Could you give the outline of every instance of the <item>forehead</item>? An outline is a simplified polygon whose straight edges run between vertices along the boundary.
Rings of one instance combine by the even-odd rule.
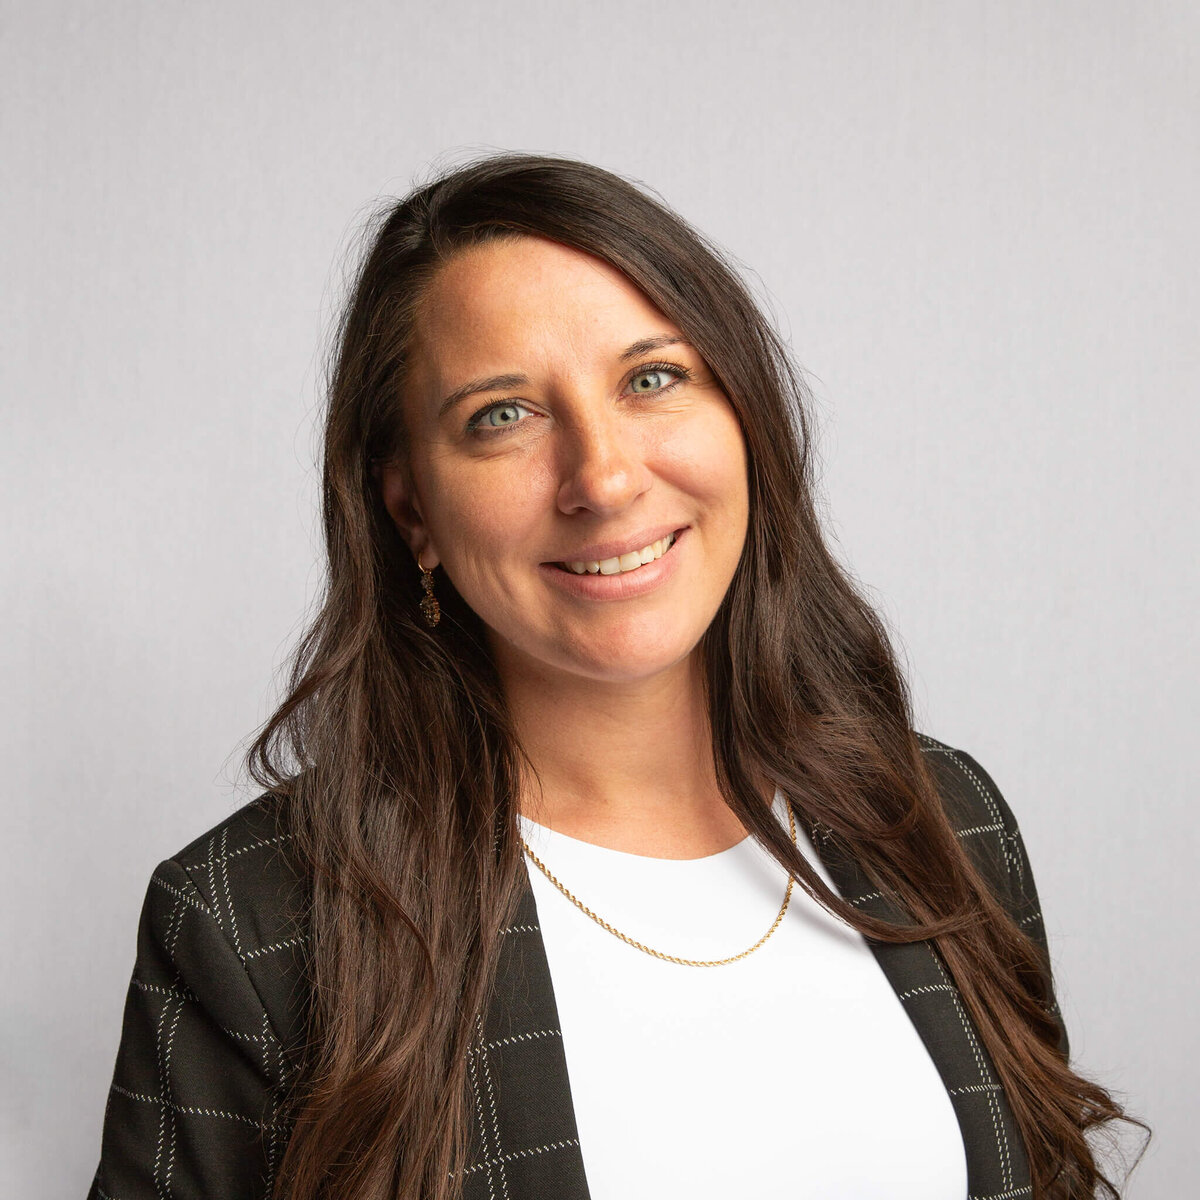
[[[447,377],[485,370],[528,370],[569,360],[581,366],[613,354],[641,336],[679,331],[622,272],[595,256],[540,237],[524,237],[462,250],[439,270],[427,289],[417,313],[413,366],[431,385],[455,381]]]

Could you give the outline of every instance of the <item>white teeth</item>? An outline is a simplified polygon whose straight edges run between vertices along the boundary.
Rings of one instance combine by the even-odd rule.
[[[675,535],[671,534],[637,551],[599,561],[573,561],[563,564],[576,575],[585,573],[611,575],[633,570],[662,556],[675,540]]]

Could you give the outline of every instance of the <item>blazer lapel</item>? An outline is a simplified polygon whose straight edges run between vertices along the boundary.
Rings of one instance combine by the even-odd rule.
[[[926,1047],[945,1084],[960,1125],[967,1163],[969,1200],[1019,1200],[1032,1194],[1025,1146],[987,1051],[943,960],[930,942],[901,944],[866,941]],[[896,923],[904,919],[902,913],[878,892],[854,859],[836,853],[819,835],[813,842],[840,894],[867,914]]]
[[[514,921],[503,933],[496,986],[469,1065],[476,1110],[472,1162],[467,1171],[464,1198],[472,1200],[589,1200],[556,1004],[532,889],[525,871],[523,895]]]

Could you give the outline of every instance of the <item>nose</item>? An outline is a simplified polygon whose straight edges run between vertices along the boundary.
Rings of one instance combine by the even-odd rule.
[[[557,499],[559,510],[567,514],[588,509],[598,514],[608,514],[620,511],[649,489],[652,479],[640,432],[630,427],[630,421],[610,412],[602,415],[594,413],[564,430],[560,446],[560,481]]]

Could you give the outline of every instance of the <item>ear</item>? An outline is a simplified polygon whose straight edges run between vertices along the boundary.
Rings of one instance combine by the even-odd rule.
[[[382,500],[393,522],[423,568],[431,570],[441,562],[421,512],[421,508],[410,473],[406,465],[401,463],[387,463],[373,467],[380,487]]]

